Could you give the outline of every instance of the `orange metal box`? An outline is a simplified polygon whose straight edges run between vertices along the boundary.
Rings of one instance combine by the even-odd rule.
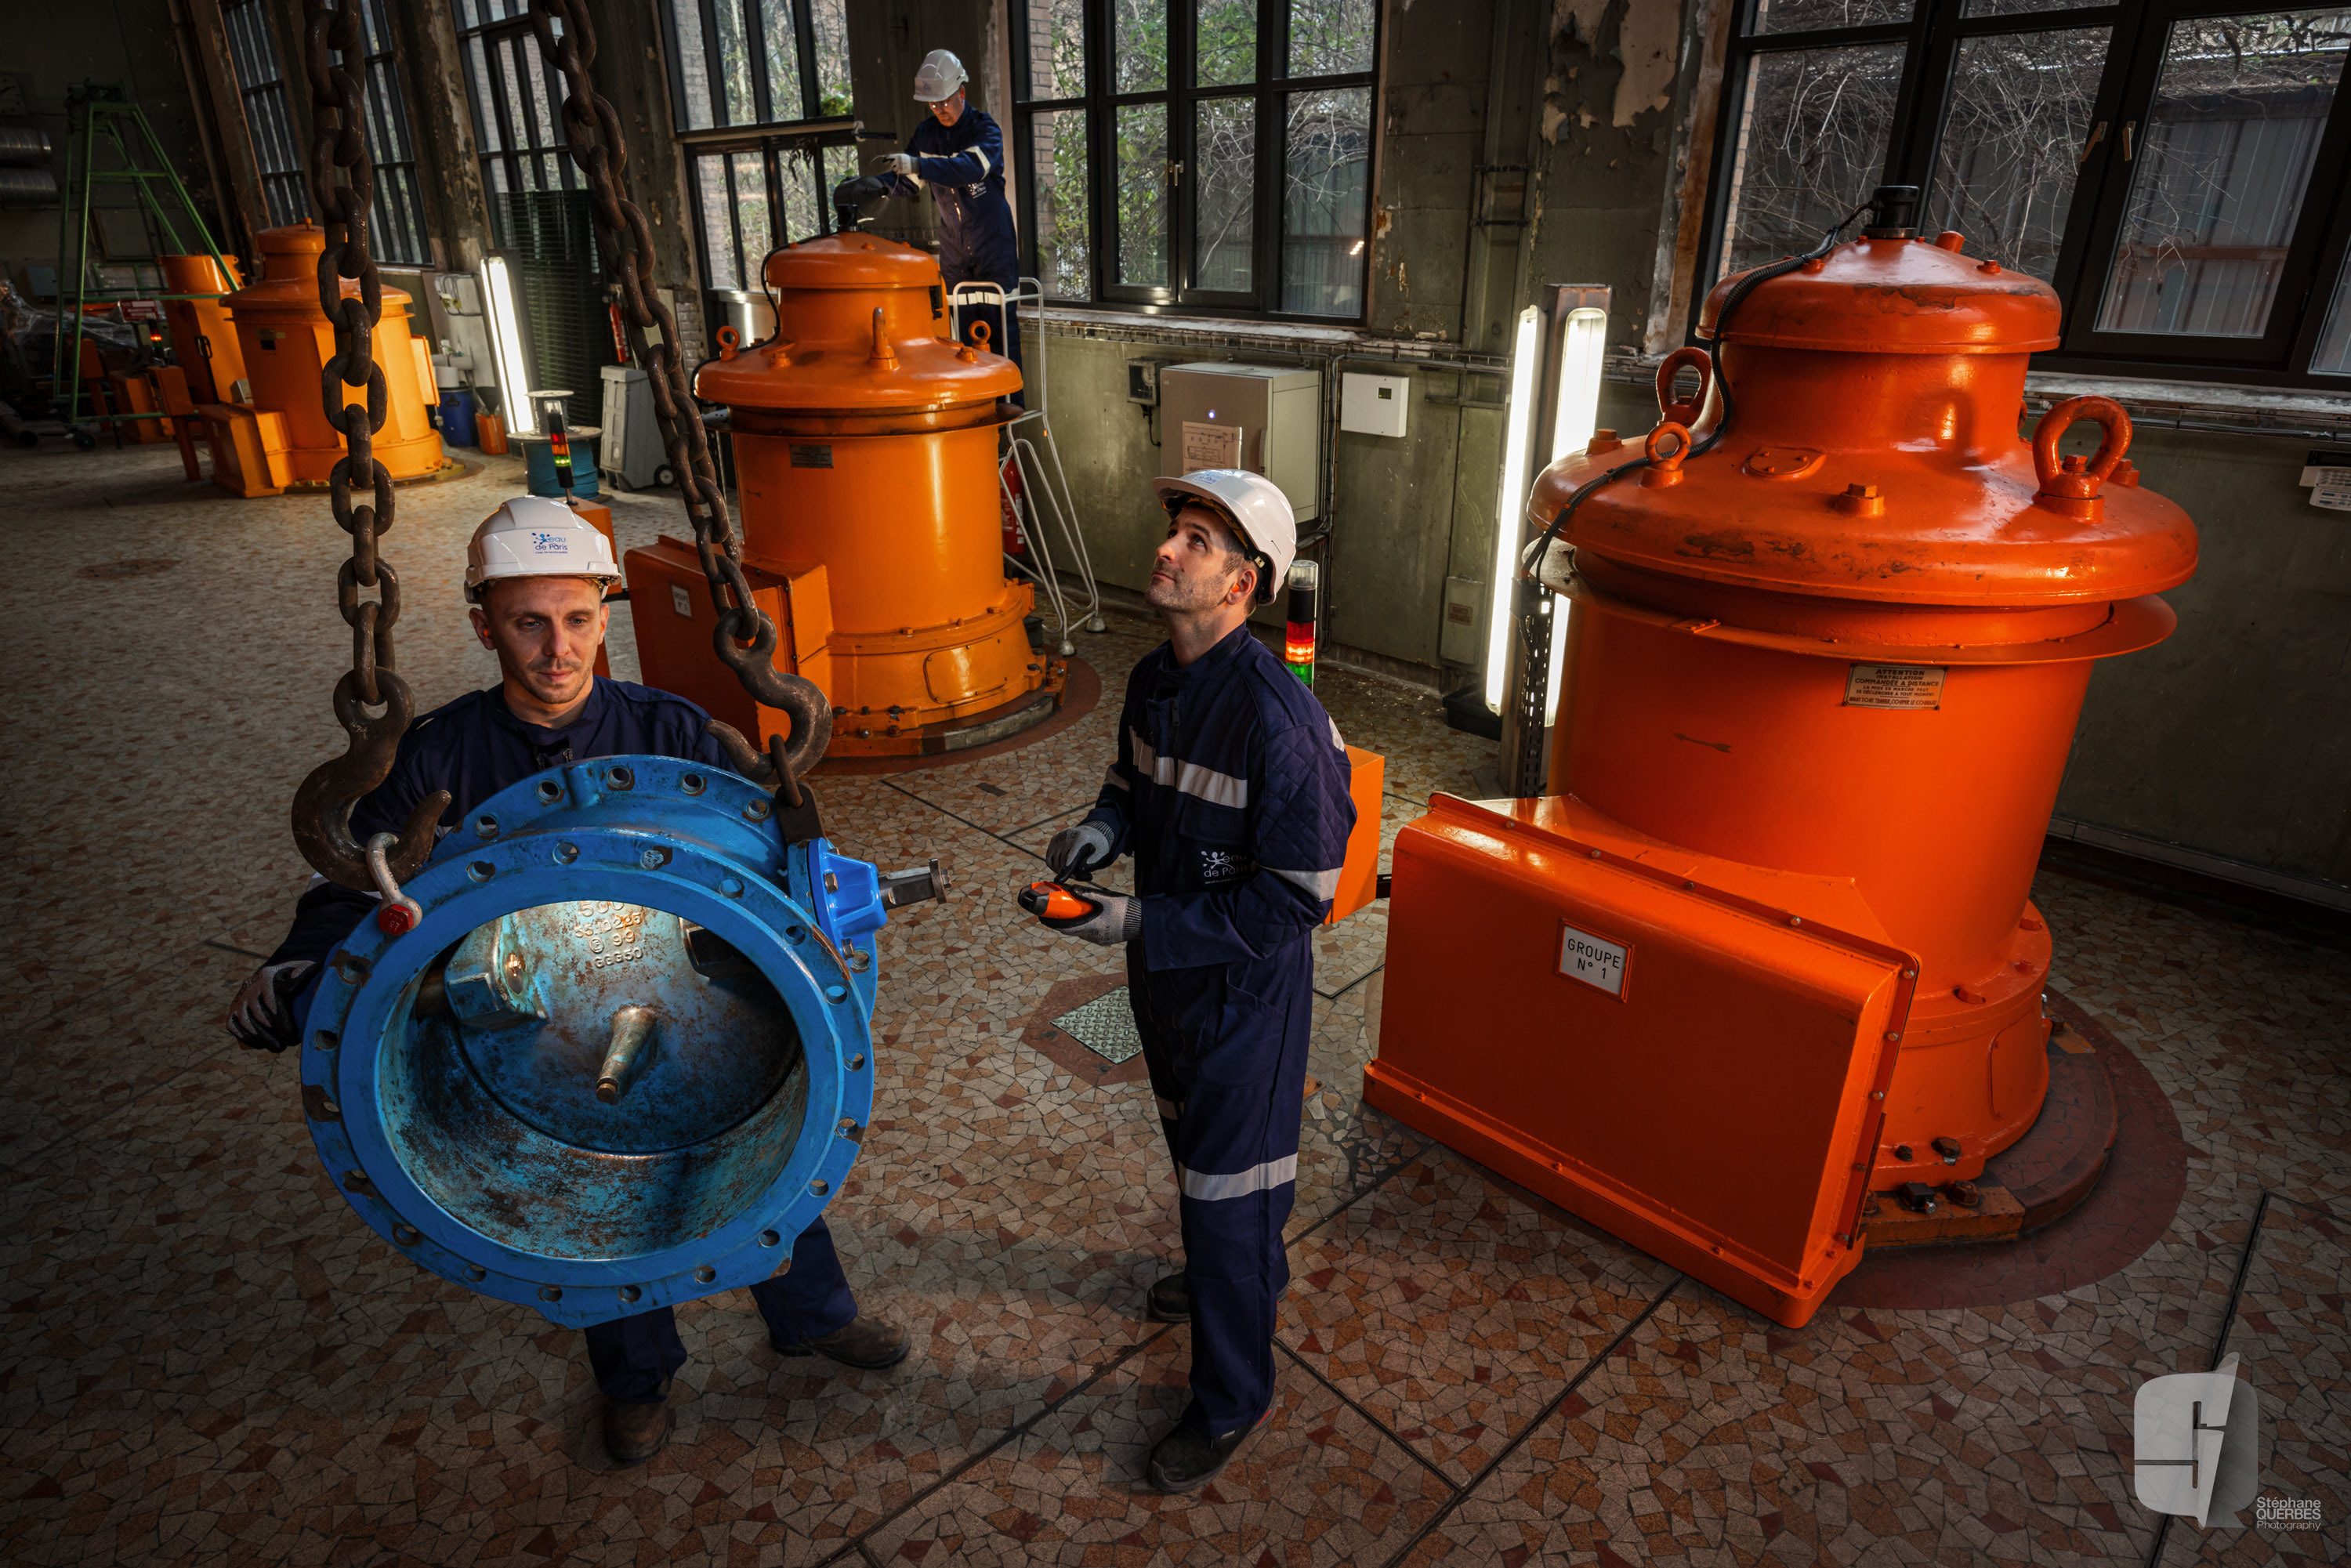
[[[1351,767],[1350,794],[1356,810],[1356,819],[1348,841],[1339,883],[1326,925],[1334,924],[1376,900],[1384,781],[1384,758],[1349,745],[1346,748]]]
[[[757,703],[714,653],[716,617],[696,549],[690,543],[664,536],[653,548],[628,551],[623,560],[642,679],[645,684],[686,697],[747,737],[791,733],[789,715]],[[801,674],[823,687],[831,670],[827,641],[831,632],[826,566],[786,566],[746,557],[742,562],[756,604],[778,628],[775,664],[782,673]]]

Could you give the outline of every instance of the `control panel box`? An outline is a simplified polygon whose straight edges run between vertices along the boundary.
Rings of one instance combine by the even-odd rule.
[[[1301,524],[1318,517],[1322,456],[1322,375],[1318,370],[1213,362],[1165,365],[1158,373],[1162,475],[1174,476],[1206,468],[1240,468],[1264,475],[1283,491]]]
[[[1343,432],[1400,439],[1407,434],[1407,410],[1411,383],[1410,377],[1347,372],[1342,375],[1339,430]]]

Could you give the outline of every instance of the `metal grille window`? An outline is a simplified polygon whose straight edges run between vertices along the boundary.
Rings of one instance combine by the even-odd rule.
[[[671,46],[672,99],[681,133],[848,118],[852,111],[846,0],[660,0]]]
[[[284,77],[261,0],[225,0],[221,9],[232,68],[238,86],[270,225],[283,226],[303,223],[309,218],[309,205],[301,158],[291,121]]]
[[[412,133],[394,59],[386,0],[364,0],[367,141],[376,179],[371,244],[378,261],[423,266],[430,262]]]
[[[1058,299],[1110,301],[1139,307],[1359,320],[1364,318],[1374,92],[1379,25],[1376,0],[1015,0],[1015,124],[1026,265]]]
[[[2351,373],[2351,94],[2342,90],[2351,47],[2351,8],[2164,0],[2092,6],[2058,0],[1749,0],[1729,60],[1708,239],[1722,273],[1740,270],[1805,248],[1879,181],[1922,186],[1924,230],[1958,229],[1976,251],[2053,284],[2066,310],[2061,361],[2069,368],[2304,384]]]

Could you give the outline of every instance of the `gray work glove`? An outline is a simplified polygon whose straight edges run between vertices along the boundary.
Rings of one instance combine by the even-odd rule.
[[[916,172],[916,161],[914,155],[903,152],[886,156],[882,162],[883,168],[891,173],[901,176],[914,176]]]
[[[1108,828],[1098,822],[1089,821],[1058,831],[1047,846],[1046,858],[1057,879],[1068,880],[1106,868],[1112,860],[1113,838]]]
[[[1136,897],[1087,888],[1071,890],[1078,895],[1092,902],[1098,906],[1091,915],[1066,920],[1040,916],[1040,923],[1060,933],[1074,936],[1095,945],[1106,946],[1122,945],[1140,938],[1142,928],[1141,901]]]
[[[298,1043],[289,1006],[301,990],[318,965],[307,960],[295,960],[264,965],[255,971],[233,1000],[227,1020],[228,1030],[246,1048],[280,1052]]]

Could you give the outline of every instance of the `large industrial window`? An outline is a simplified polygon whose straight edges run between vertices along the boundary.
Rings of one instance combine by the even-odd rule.
[[[1376,0],[1014,0],[1015,138],[1026,267],[1055,298],[1201,310],[1361,320],[1364,314],[1379,7]]]
[[[2351,372],[2351,200],[2345,195],[2351,94],[2341,90],[2351,49],[2351,8],[2158,0],[2097,6],[2043,0],[1750,0],[1729,64],[1709,236],[1722,273],[1804,250],[1880,181],[1923,187],[1922,228],[1960,231],[1970,249],[2053,283],[2065,308],[2064,342],[2053,362],[2078,369],[2320,386]]]
[[[749,143],[694,150],[691,164],[708,287],[715,289],[759,288],[762,263],[771,249],[832,231],[831,190],[857,172],[857,152],[850,131],[823,136],[768,137]]]
[[[669,37],[673,105],[678,131],[688,132],[846,118],[852,113],[846,0],[663,0],[662,8]]]
[[[310,213],[306,175],[290,117],[286,85],[264,6],[259,0],[227,0],[221,8],[232,68],[238,84],[248,135],[256,158],[269,224],[283,227],[306,222]]]
[[[375,178],[371,238],[372,253],[378,261],[422,266],[430,263],[411,130],[394,60],[386,0],[363,0],[366,136]]]

